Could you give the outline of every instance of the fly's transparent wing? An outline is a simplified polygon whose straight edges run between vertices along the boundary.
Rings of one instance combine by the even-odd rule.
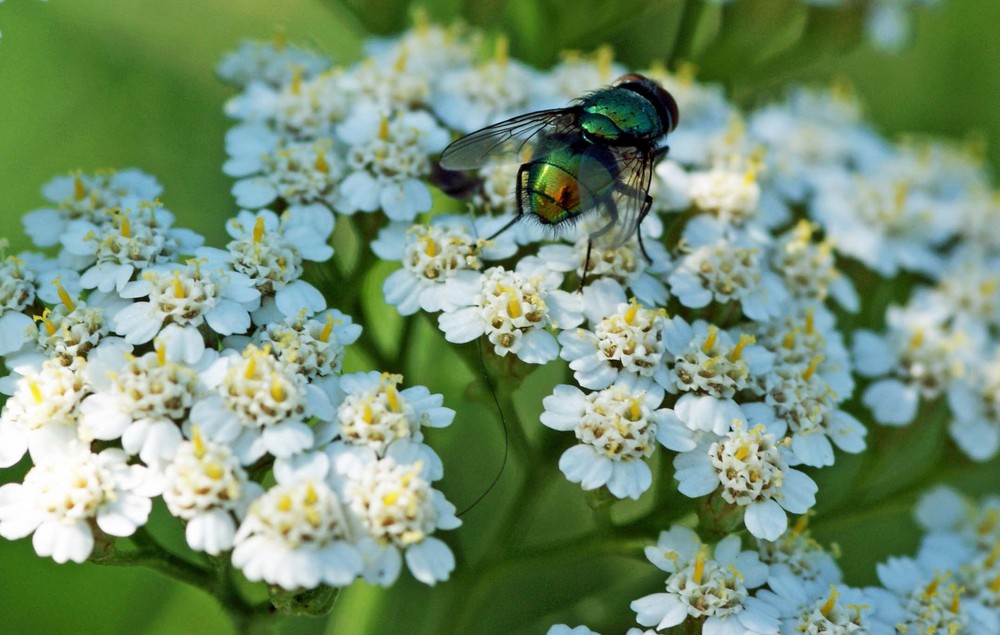
[[[531,152],[542,131],[547,129],[552,133],[562,135],[572,130],[578,118],[578,110],[573,107],[535,112],[519,116],[487,127],[460,138],[445,148],[440,159],[440,166],[448,170],[464,170],[480,168],[489,162],[508,163],[523,163]]]
[[[649,209],[651,201],[648,192],[650,187],[654,160],[652,151],[636,148],[627,148],[614,151],[618,161],[618,178],[613,186],[607,203],[609,220],[614,219],[614,223],[592,234],[592,238],[599,238],[602,245],[611,248],[620,246],[632,237],[637,232],[639,224]]]

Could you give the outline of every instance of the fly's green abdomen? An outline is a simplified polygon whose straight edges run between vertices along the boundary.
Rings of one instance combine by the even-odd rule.
[[[592,148],[585,153],[574,147],[564,147],[547,153],[544,160],[531,162],[523,172],[521,188],[524,208],[538,217],[541,222],[555,225],[588,211],[609,195],[615,182],[616,166],[613,156],[608,153],[595,152]]]
[[[579,124],[588,140],[609,145],[629,145],[656,139],[664,134],[662,121],[655,105],[646,98],[633,91],[621,88],[608,88],[594,93],[584,100]]]

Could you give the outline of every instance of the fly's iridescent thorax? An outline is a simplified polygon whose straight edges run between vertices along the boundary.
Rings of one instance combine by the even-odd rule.
[[[593,143],[617,146],[647,145],[653,143],[669,131],[656,104],[644,95],[624,87],[614,86],[596,91],[582,100],[579,124],[586,139]]]
[[[530,162],[521,173],[519,188],[523,208],[537,216],[541,223],[555,225],[575,217],[591,209],[610,195],[618,176],[618,164],[613,154],[607,149],[583,144],[565,145],[555,142],[548,148],[544,142],[539,148],[540,159]]]

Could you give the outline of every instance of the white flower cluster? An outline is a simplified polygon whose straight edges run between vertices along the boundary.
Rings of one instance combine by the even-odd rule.
[[[404,559],[416,578],[428,584],[447,579],[455,563],[450,549],[432,534],[459,525],[453,507],[432,484],[444,475],[440,459],[424,442],[423,428],[449,426],[455,413],[420,385],[404,389],[401,376],[375,372],[342,375],[345,347],[359,338],[362,328],[326,302],[319,290],[302,279],[305,262],[330,260],[334,213],[318,204],[284,205],[281,214],[268,210],[242,211],[226,225],[231,241],[222,249],[205,247],[199,235],[173,226],[174,216],[159,204],[160,184],[137,170],[57,177],[42,190],[52,206],[25,215],[25,228],[38,247],[59,247],[54,257],[32,252],[8,257],[3,262],[2,354],[10,374],[0,380],[0,390],[9,395],[0,417],[0,467],[10,467],[28,454],[32,465],[23,482],[0,486],[0,534],[11,540],[32,534],[36,552],[60,562],[85,560],[109,537],[131,535],[147,521],[154,497],[161,496],[169,512],[184,522],[188,546],[214,556],[227,552],[247,577],[291,590],[349,584],[358,577],[387,586],[397,579]],[[273,470],[274,484],[265,490],[261,483]]]
[[[469,199],[479,218],[434,215],[423,223],[408,224],[382,204],[386,216],[397,221],[382,229],[372,247],[379,257],[402,264],[383,284],[385,299],[403,314],[434,313],[446,340],[462,344],[482,337],[493,354],[533,365],[566,360],[576,383],[559,385],[545,400],[541,423],[577,438],[558,460],[565,477],[588,490],[604,488],[616,498],[638,498],[653,485],[652,457],[660,445],[670,452],[678,489],[721,517],[740,520],[752,536],[768,542],[789,539],[789,514],[804,514],[815,504],[818,487],[804,469],[833,466],[837,452],[864,452],[867,432],[851,403],[860,377],[863,401],[879,423],[901,425],[914,419],[921,398],[951,405],[950,429],[959,447],[977,461],[992,457],[1000,440],[1000,416],[996,282],[1000,242],[979,216],[996,209],[986,172],[974,153],[937,141],[891,143],[863,122],[857,100],[844,88],[793,90],[785,100],[744,114],[726,100],[719,87],[697,83],[687,68],[673,75],[656,68],[643,72],[669,90],[678,102],[682,124],[669,138],[670,154],[654,170],[652,211],[639,229],[650,257],[643,256],[637,236],[612,250],[594,244],[587,262],[588,234],[601,224],[585,219],[556,241],[540,245],[530,228],[514,227],[487,243],[480,239],[511,221],[514,211],[501,179],[484,167]],[[607,53],[569,59],[545,74],[509,61],[502,42],[490,62],[474,62],[469,43],[449,31],[424,26],[380,45],[367,68],[444,66],[426,76],[409,107],[445,123],[455,137],[500,118],[555,104],[554,84],[594,90],[614,71]],[[770,589],[845,625],[868,619],[847,589],[816,594],[780,580]],[[904,306],[881,307],[871,292],[881,277],[927,281]],[[643,625],[665,627],[696,613],[658,605],[640,610]],[[747,617],[778,624],[786,597]],[[875,328],[851,333],[844,326],[863,320]],[[691,567],[700,566],[696,549],[682,563]],[[735,556],[725,547],[725,570]]]
[[[689,619],[698,620],[703,633],[714,635],[737,632],[750,634],[851,633],[878,635],[915,633],[1000,634],[1000,573],[998,517],[1000,513],[1000,499],[989,497],[976,506],[949,487],[939,487],[924,495],[914,513],[924,533],[915,557],[892,557],[876,566],[880,586],[852,587],[842,582],[842,575],[832,556],[813,539],[802,521],[776,542],[758,541],[758,549],[741,551],[739,538],[730,535],[714,545],[705,544],[693,530],[678,525],[661,533],[656,545],[645,548],[647,559],[667,574],[663,591],[643,597],[630,604],[639,624],[650,630],[629,629],[631,635],[649,634],[678,625]],[[553,625],[549,635],[598,635],[585,626]]]

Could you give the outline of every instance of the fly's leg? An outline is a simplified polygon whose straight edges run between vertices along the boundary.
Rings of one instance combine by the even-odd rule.
[[[585,286],[588,272],[590,268],[589,266],[592,247],[594,240],[600,237],[608,232],[618,223],[619,217],[617,206],[609,199],[605,204],[604,208],[610,220],[605,226],[589,234],[588,239],[587,250],[581,279],[580,290]]]

